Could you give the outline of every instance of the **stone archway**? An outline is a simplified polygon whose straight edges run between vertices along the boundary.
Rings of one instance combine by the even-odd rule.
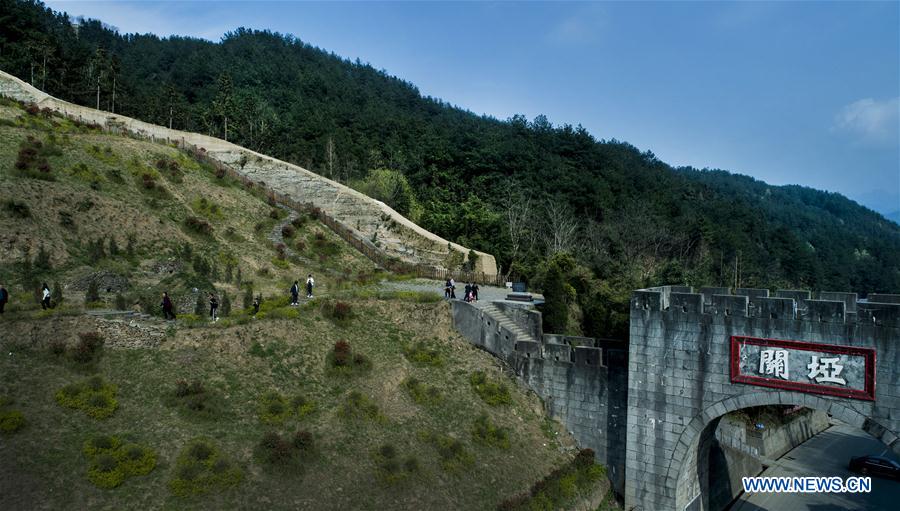
[[[786,391],[765,391],[758,393],[744,394],[724,399],[708,407],[689,422],[680,434],[676,447],[667,463],[666,482],[667,490],[675,496],[675,510],[685,510],[701,493],[702,482],[698,475],[704,472],[698,463],[705,463],[705,457],[699,455],[700,442],[704,433],[725,414],[752,407],[771,405],[797,405],[823,411],[839,420],[862,430],[871,435],[899,454],[898,432],[892,432],[881,424],[848,406],[845,402],[802,393]],[[691,505],[691,509],[705,509],[704,506],[695,507]]]
[[[852,293],[821,293],[818,301],[807,292],[785,290],[770,298],[768,290],[740,289],[731,294],[725,288],[705,288],[696,293],[685,287],[663,287],[636,291],[632,297],[628,365],[628,409],[625,451],[625,508],[641,511],[681,510],[701,492],[696,459],[700,437],[714,421],[731,411],[766,405],[798,405],[830,413],[835,418],[865,431],[900,453],[900,374],[895,370],[900,354],[900,295],[897,303],[858,302]],[[767,356],[784,356],[782,373],[774,375],[763,363],[763,349]],[[821,360],[829,360],[847,379],[831,374],[819,378],[811,365],[821,372]]]

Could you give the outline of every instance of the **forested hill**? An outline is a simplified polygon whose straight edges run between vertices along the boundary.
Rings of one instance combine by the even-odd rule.
[[[289,36],[238,28],[217,43],[190,38],[119,34],[98,21],[70,19],[33,1],[0,0],[0,67],[61,98],[174,127],[212,134],[296,163],[382,199],[429,230],[447,238],[495,254],[502,267],[541,284],[550,254],[574,252],[576,267],[566,263],[578,301],[587,294],[604,303],[622,303],[622,293],[635,286],[671,282],[769,287],[783,286],[867,292],[900,290],[900,226],[839,195],[798,187],[776,187],[725,172],[675,169],[626,143],[597,139],[579,126],[553,126],[543,115],[529,121],[520,115],[504,121],[477,115],[420,94],[415,86],[361,62],[346,60]]]

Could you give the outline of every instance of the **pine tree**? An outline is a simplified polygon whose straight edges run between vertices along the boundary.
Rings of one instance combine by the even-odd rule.
[[[34,263],[34,268],[41,271],[47,271],[51,269],[51,262],[49,253],[45,249],[44,245],[41,244],[38,252],[35,258]]]
[[[119,252],[119,249],[114,236],[110,238],[108,251],[109,255],[113,257],[118,256]]]
[[[545,302],[542,309],[544,326],[546,331],[554,333],[565,334],[568,326],[569,302],[572,288],[567,281],[567,277],[575,266],[575,260],[566,253],[557,253],[549,261],[544,284],[544,294]]]
[[[128,310],[127,302],[125,298],[121,293],[117,293],[115,297],[115,306],[117,310]]]
[[[239,266],[236,271],[236,275],[235,282],[239,289],[240,288],[242,284],[242,276],[241,271]]]
[[[85,294],[85,304],[89,305],[100,301],[100,298],[98,286],[96,280],[92,279],[89,284],[87,290]]]
[[[246,309],[251,307],[253,303],[254,296],[253,289],[252,285],[248,284],[244,295],[243,302],[243,307]]]
[[[206,302],[203,293],[199,292],[197,296],[197,300],[195,305],[194,314],[201,317],[205,316],[206,306]]]
[[[127,238],[126,253],[129,258],[134,257],[135,253],[135,238],[133,234],[129,234]]]
[[[51,302],[55,308],[63,302],[63,296],[61,287],[58,281],[55,281],[51,293]]]
[[[229,316],[231,312],[232,306],[230,298],[227,292],[223,290],[222,297],[219,309],[220,316]]]

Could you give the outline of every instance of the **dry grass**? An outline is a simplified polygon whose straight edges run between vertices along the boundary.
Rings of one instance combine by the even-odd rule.
[[[345,329],[337,329],[314,309],[304,310],[300,319],[263,321],[229,328],[202,328],[179,331],[158,350],[106,350],[98,365],[99,373],[119,387],[117,414],[101,423],[55,405],[50,391],[82,376],[75,369],[56,363],[45,348],[23,348],[7,341],[0,367],[0,394],[12,395],[28,419],[29,426],[0,447],[0,478],[11,491],[0,494],[0,509],[59,509],[89,506],[93,509],[145,508],[392,509],[491,509],[504,498],[525,490],[566,458],[544,434],[540,402],[511,384],[513,404],[502,412],[481,403],[466,380],[472,371],[497,372],[496,361],[451,332],[447,305],[361,300],[351,303],[360,314]],[[275,430],[288,435],[301,428],[314,433],[318,456],[303,462],[303,473],[273,474],[254,460],[253,450],[264,432],[273,428],[258,419],[259,396],[271,390],[289,396],[302,394],[317,403],[316,413],[289,419]],[[113,491],[98,490],[86,480],[80,448],[86,438],[107,431],[125,431],[159,452],[159,466],[149,476],[132,479]],[[176,455],[190,439],[200,436],[211,438],[244,469],[245,479],[238,487],[220,494],[187,499],[171,496],[166,486]],[[181,378],[197,379],[222,396],[222,410],[214,420],[193,419],[165,405],[166,392]],[[353,379],[331,377],[324,371],[326,354],[337,340],[347,340],[374,362],[371,372]],[[386,443],[419,460],[420,470],[398,485],[385,485],[370,451]],[[433,446],[421,439],[428,432],[458,438],[474,456],[474,464],[464,471],[445,471]],[[475,418],[482,414],[509,431],[510,449],[501,450],[473,443],[469,433]],[[338,408],[355,389],[378,405],[384,421],[349,421],[338,416]],[[448,362],[443,368],[415,367],[403,355],[403,343],[421,341],[441,352]],[[400,386],[408,376],[442,389],[442,407],[425,407],[415,404]],[[13,331],[39,328],[38,339],[50,329],[71,326],[64,322],[53,326],[21,321]],[[263,350],[251,349],[259,341]]]

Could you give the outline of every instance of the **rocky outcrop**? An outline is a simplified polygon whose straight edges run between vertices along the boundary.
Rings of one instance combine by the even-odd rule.
[[[134,119],[73,104],[55,98],[0,70],[0,95],[21,101],[33,103],[79,121],[98,125],[108,130],[126,132],[135,136],[176,144],[186,148],[196,148],[212,159],[226,166],[241,176],[258,183],[263,183],[266,189],[288,198],[297,203],[307,204],[320,209],[352,232],[359,239],[374,244],[386,255],[408,263],[429,265],[444,268],[468,259],[470,249],[446,240],[420,227],[385,204],[337,182],[332,181],[303,168],[250,150],[214,137],[170,129]],[[498,273],[493,255],[477,252],[474,271],[492,275]]]

